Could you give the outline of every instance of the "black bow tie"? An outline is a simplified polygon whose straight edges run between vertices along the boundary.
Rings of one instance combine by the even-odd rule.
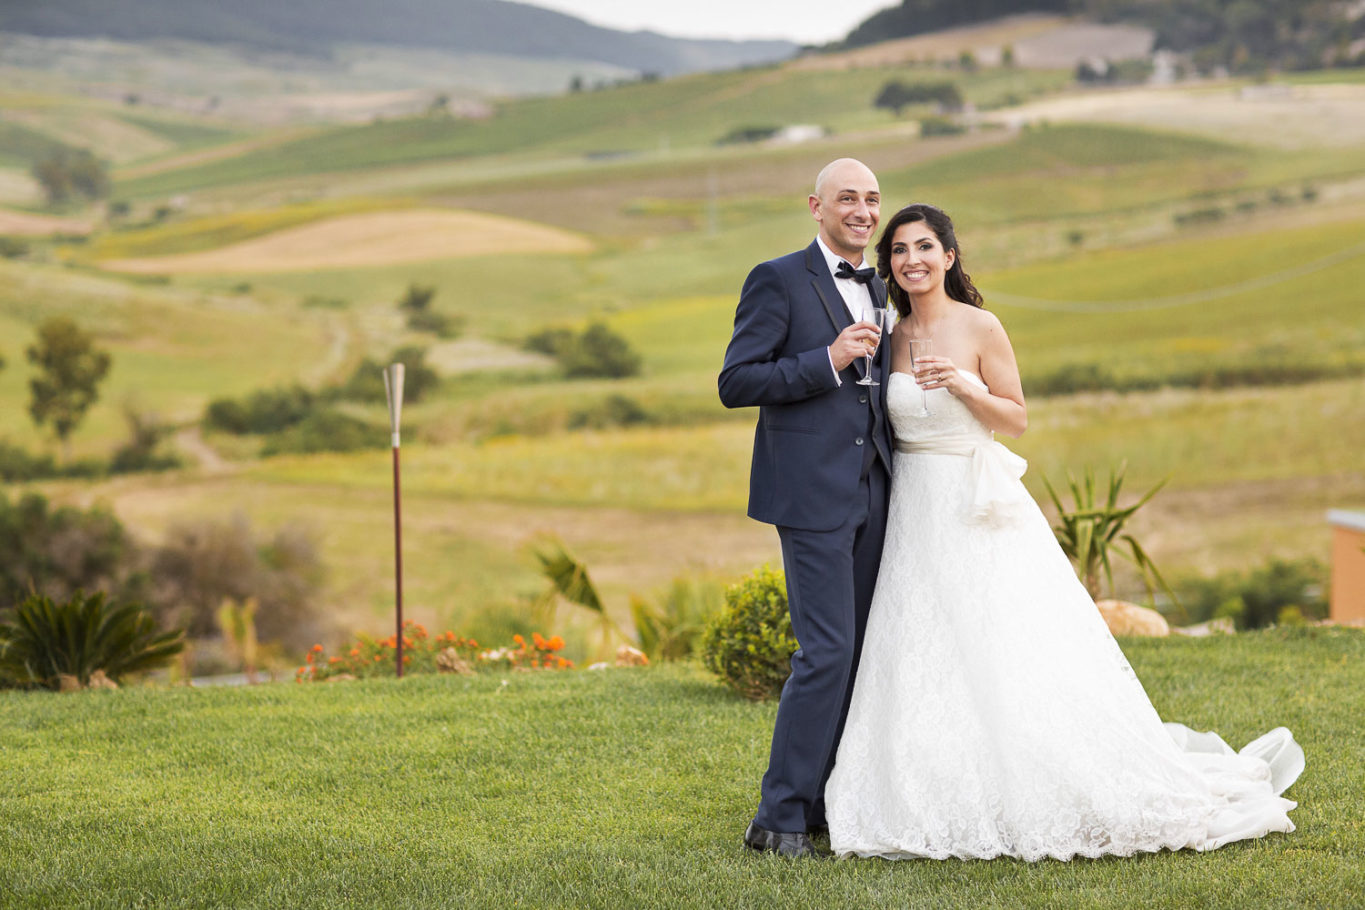
[[[835,272],[835,277],[842,279],[852,279],[861,284],[870,285],[875,274],[875,269],[871,267],[856,269],[848,262],[841,259]]]

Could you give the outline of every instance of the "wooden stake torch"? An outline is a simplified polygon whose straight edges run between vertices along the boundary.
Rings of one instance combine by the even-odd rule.
[[[400,423],[403,394],[404,365],[396,362],[383,370],[386,396],[391,424],[394,513],[396,615],[396,672],[398,678],[402,678],[404,665],[402,571],[401,500],[400,467]]]

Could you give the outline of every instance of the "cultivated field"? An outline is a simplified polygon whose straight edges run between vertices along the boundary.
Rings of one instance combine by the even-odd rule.
[[[59,502],[105,502],[150,540],[179,520],[244,512],[262,529],[299,521],[313,528],[331,572],[324,598],[339,627],[380,628],[390,607],[387,435],[382,399],[346,406],[375,427],[374,452],[260,457],[261,439],[196,432],[207,402],[300,380],[314,389],[343,380],[363,357],[384,358],[405,343],[426,346],[444,384],[404,410],[409,588],[416,616],[496,633],[543,588],[525,548],[540,533],[560,534],[589,565],[614,611],[689,572],[732,577],[778,555],[775,534],[743,517],[753,414],[722,409],[714,388],[739,286],[752,264],[809,242],[814,230],[804,203],[813,175],[830,157],[857,153],[878,171],[888,209],[915,199],[939,203],[956,216],[969,267],[1013,337],[1028,388],[1056,387],[1068,373],[1102,372],[1126,390],[1031,397],[1031,431],[1014,446],[1031,461],[1028,484],[1126,460],[1134,493],[1169,476],[1169,486],[1140,515],[1138,530],[1169,577],[1257,566],[1269,557],[1326,556],[1325,509],[1365,505],[1365,331],[1359,317],[1365,274],[1365,134],[1358,134],[1359,82],[1343,78],[1265,86],[1224,83],[1155,90],[1075,91],[1067,70],[952,70],[847,59],[848,68],[818,71],[803,63],[500,103],[488,119],[419,116],[302,128],[66,95],[50,73],[28,94],[1,94],[0,168],[21,174],[23,154],[45,142],[110,142],[115,197],[131,204],[112,224],[98,209],[45,212],[29,202],[0,233],[37,236],[28,255],[0,263],[0,437],[36,452],[52,445],[27,419],[25,346],[44,315],[74,314],[115,357],[108,387],[73,439],[76,455],[106,454],[125,434],[120,409],[130,397],[181,427],[191,465],[167,474],[36,484]],[[644,357],[639,377],[571,381],[519,346],[533,330],[604,320]],[[958,81],[985,121],[966,135],[919,139],[914,108],[898,119],[870,102],[890,77]],[[396,303],[411,284],[435,287],[432,308],[461,325],[456,341],[409,328]],[[831,132],[808,144],[716,143],[739,127],[817,123]],[[644,415],[635,426],[582,426],[622,395]],[[94,229],[83,242],[55,237],[77,222]]]

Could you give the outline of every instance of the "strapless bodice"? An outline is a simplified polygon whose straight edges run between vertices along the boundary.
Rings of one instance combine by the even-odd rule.
[[[897,371],[890,374],[887,396],[887,405],[895,437],[898,443],[909,443],[915,446],[949,440],[959,443],[971,442],[986,443],[993,439],[992,432],[973,416],[968,408],[946,389],[927,390],[928,407],[933,416],[923,417],[913,416],[920,411],[922,391],[910,374]],[[986,384],[972,373],[959,369],[957,374],[985,390]]]
[[[945,389],[928,390],[929,416],[915,416],[921,409],[921,391],[911,375],[894,371],[888,379],[887,404],[894,433],[897,456],[965,456],[964,464],[970,476],[966,509],[973,520],[999,524],[1011,521],[1036,508],[1020,480],[1027,467],[1026,461],[995,440],[992,432],[972,414],[965,404]],[[958,369],[959,376],[985,390],[987,386],[978,376]]]

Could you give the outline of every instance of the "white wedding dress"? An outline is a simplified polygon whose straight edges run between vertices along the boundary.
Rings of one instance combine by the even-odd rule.
[[[833,852],[893,858],[1092,857],[1186,848],[1199,850],[1295,828],[1287,813],[1297,804],[1279,796],[1304,768],[1304,753],[1281,726],[1236,753],[1214,734],[1162,722],[1057,542],[1048,523],[1020,481],[1026,463],[1008,450],[946,389],[928,392],[932,417],[914,417],[922,393],[910,375],[889,375],[888,406],[897,441],[885,545],[849,714],[825,794]],[[977,376],[959,371],[968,380],[985,387]]]

